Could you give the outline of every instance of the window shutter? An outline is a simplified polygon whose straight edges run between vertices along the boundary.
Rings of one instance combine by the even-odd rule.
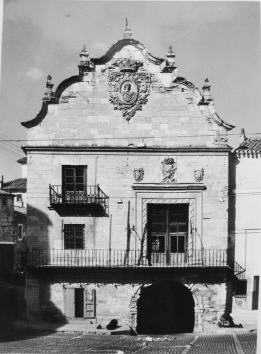
[[[74,318],[75,316],[75,293],[74,288],[66,288],[65,291],[65,313],[67,317]]]
[[[84,292],[84,317],[89,319],[97,317],[96,316],[96,290],[94,289],[85,289]]]
[[[65,246],[64,233],[64,221],[62,218],[62,227],[61,231],[62,237],[62,248],[65,249],[64,244]]]

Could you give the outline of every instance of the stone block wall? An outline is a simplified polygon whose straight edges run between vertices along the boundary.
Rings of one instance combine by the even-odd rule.
[[[86,153],[40,154],[33,153],[28,156],[28,220],[27,235],[30,245],[36,247],[63,249],[62,225],[66,223],[85,223],[85,241],[86,248],[109,248],[109,242],[110,222],[108,217],[76,216],[61,216],[54,210],[50,210],[49,185],[62,185],[62,165],[87,165],[87,185],[99,184],[100,188],[109,196],[109,213],[112,217],[112,233],[111,246],[115,249],[125,249],[128,206],[130,200],[130,226],[134,226],[131,237],[131,245],[134,249],[138,238],[137,234],[142,235],[142,223],[140,215],[143,211],[139,210],[139,198],[153,198],[163,205],[165,200],[174,203],[191,198],[195,201],[194,212],[195,226],[199,235],[203,240],[203,244],[206,249],[226,249],[228,243],[227,232],[228,176],[227,178],[228,162],[227,153],[202,153],[198,154],[186,153],[140,153],[135,151],[127,153]],[[140,185],[161,184],[163,178],[161,168],[161,162],[167,157],[174,157],[177,166],[176,175],[177,182],[170,185],[181,184],[195,184],[194,175],[194,169],[204,169],[204,178],[202,182],[206,190],[196,192],[187,190],[173,191],[168,190],[152,192],[149,186],[144,195],[135,192],[133,187]],[[144,168],[144,179],[138,183],[134,179],[133,172],[135,168]]]
[[[31,295],[27,297],[27,307],[30,308],[30,318],[36,318],[60,322],[65,321],[73,324],[75,319],[66,317],[65,304],[65,291],[69,288],[82,288],[95,289],[96,293],[96,317],[90,320],[84,319],[89,323],[90,321],[96,326],[101,325],[103,329],[113,319],[117,319],[119,325],[127,329],[130,325],[135,329],[137,314],[137,304],[140,294],[142,283],[130,284],[125,284],[113,283],[109,284],[101,283],[91,283],[77,282],[77,276],[74,282],[66,283],[52,283],[40,282],[37,288],[36,281],[30,280],[28,287]],[[194,330],[197,331],[207,332],[210,324],[217,324],[220,317],[225,311],[226,295],[226,288],[225,284],[206,284],[196,283],[184,285],[191,290],[195,304],[195,323]],[[41,293],[39,303],[35,297],[40,289]],[[75,323],[75,329],[77,329],[77,323]],[[149,286],[149,283],[144,286]]]

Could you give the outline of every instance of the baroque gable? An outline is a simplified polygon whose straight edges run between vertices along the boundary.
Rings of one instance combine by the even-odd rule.
[[[77,119],[82,127],[86,125],[87,137],[91,139],[95,136],[95,132],[101,139],[100,143],[104,145],[103,137],[115,139],[120,134],[121,144],[126,136],[137,137],[137,135],[146,137],[152,135],[151,141],[147,141],[147,145],[172,146],[186,146],[195,145],[216,147],[227,146],[226,134],[233,126],[223,121],[216,112],[213,100],[210,93],[210,86],[207,78],[201,90],[185,78],[178,75],[174,54],[171,47],[168,52],[165,59],[153,56],[141,43],[133,39],[122,39],[111,47],[105,55],[99,58],[91,58],[85,47],[80,54],[79,74],[62,81],[53,91],[52,77],[48,76],[45,94],[40,112],[34,119],[22,123],[23,127],[30,128],[37,127],[37,131],[41,133],[43,138],[45,134],[43,130],[50,131],[50,119],[62,135],[62,129],[58,129],[59,125],[65,124],[58,119],[67,119],[65,126],[75,126]],[[178,135],[190,136],[197,133],[199,127],[203,135],[212,137],[204,140],[192,142],[188,139],[175,139],[165,145],[167,136]],[[157,134],[162,135],[162,141],[158,141],[153,137]],[[125,125],[131,123],[137,125],[132,129]],[[128,145],[138,143],[127,140]],[[64,134],[63,139],[71,137]],[[107,140],[108,145],[114,142]],[[68,134],[67,128],[63,133]]]

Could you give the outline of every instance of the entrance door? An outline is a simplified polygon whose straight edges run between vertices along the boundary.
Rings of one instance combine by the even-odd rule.
[[[182,259],[184,260],[184,255],[187,249],[188,223],[188,204],[148,204],[148,257],[151,262],[166,264],[177,261],[176,257],[180,254]]]
[[[70,318],[87,318],[91,319],[96,317],[96,289],[70,288],[65,288],[65,315]]]
[[[141,290],[140,296],[137,302],[137,332],[140,334],[160,334],[193,332],[195,316],[194,311],[194,300],[191,291],[182,284],[168,280],[162,281],[143,288]]]

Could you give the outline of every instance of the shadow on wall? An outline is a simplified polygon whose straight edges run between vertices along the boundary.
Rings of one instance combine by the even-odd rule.
[[[142,288],[140,297],[137,303],[137,332],[141,334],[186,333],[193,332],[195,319],[194,308],[194,300],[191,291],[182,284],[169,280],[155,283],[148,287]]]
[[[235,253],[235,233],[236,207],[236,196],[235,192],[236,186],[236,166],[239,162],[239,161],[235,154],[230,154],[229,161],[229,177],[228,184],[229,182],[228,193],[228,236],[229,234],[228,243],[228,249],[230,250],[229,257],[229,261],[233,262],[234,261]]]
[[[66,318],[62,312],[53,302],[51,296],[51,285],[45,270],[36,269],[27,267],[26,276],[26,287],[25,291],[26,295],[26,305],[27,319],[32,322],[39,321],[52,322],[50,328],[54,330],[67,322]],[[32,245],[36,248],[38,248],[49,250],[49,229],[52,223],[47,214],[40,210],[28,204],[27,209],[27,223],[28,241],[27,248],[30,249]],[[37,235],[37,239],[33,238]],[[48,257],[48,252],[46,256]]]

